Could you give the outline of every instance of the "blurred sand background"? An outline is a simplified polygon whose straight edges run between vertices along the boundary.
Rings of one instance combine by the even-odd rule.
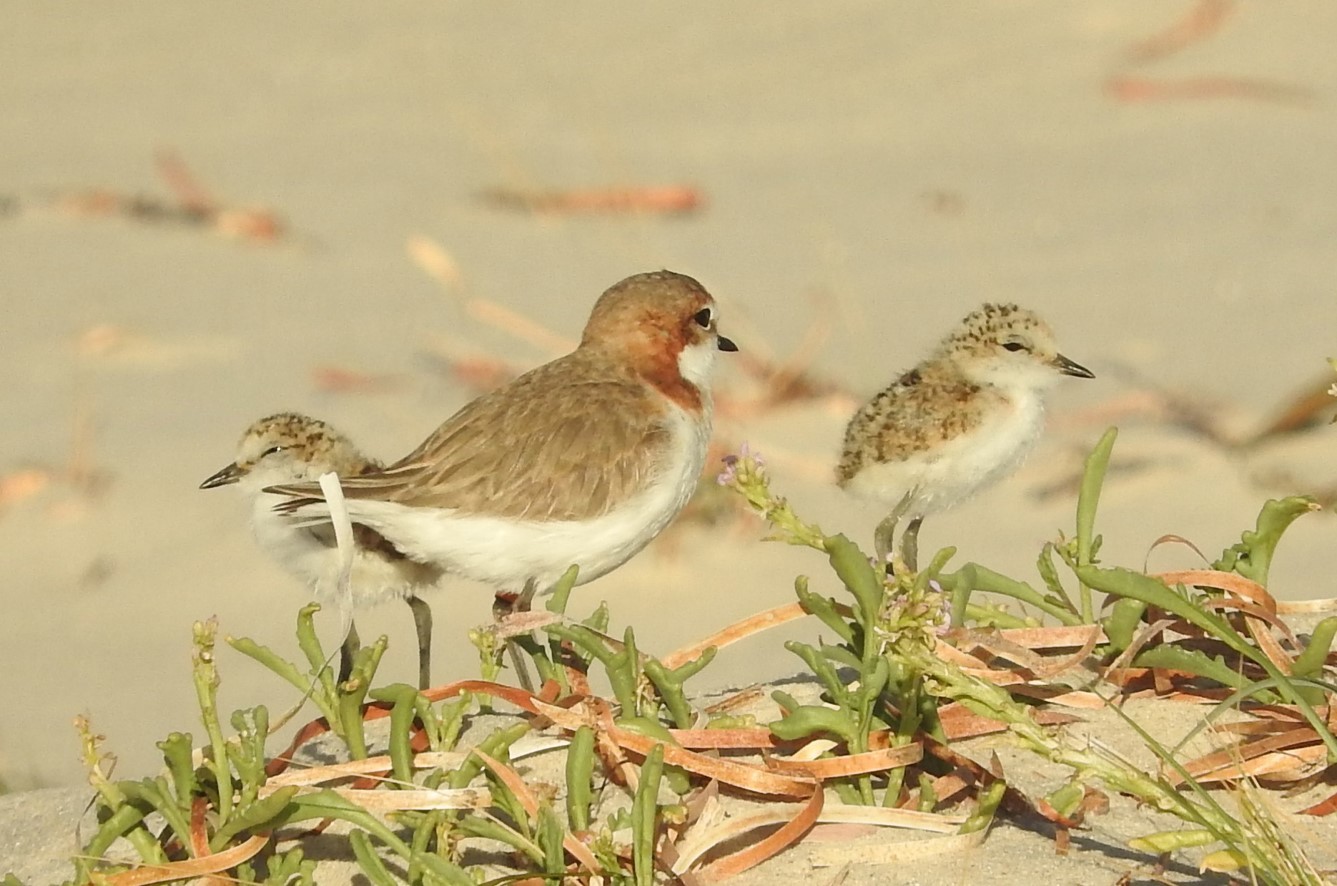
[[[7,3],[0,32],[0,306],[0,698],[0,780],[11,789],[81,781],[72,716],[87,712],[130,777],[152,772],[167,731],[198,729],[189,670],[191,622],[205,617],[297,656],[291,630],[302,590],[253,546],[238,496],[196,486],[232,458],[237,436],[253,418],[288,408],[325,417],[384,459],[399,457],[476,392],[450,362],[480,356],[527,369],[554,354],[479,317],[477,304],[499,305],[573,340],[599,292],[627,274],[664,267],[695,275],[723,302],[722,327],[745,351],[721,363],[719,441],[747,441],[767,456],[777,485],[811,519],[866,541],[880,513],[845,500],[827,481],[847,415],[983,300],[1017,300],[1049,318],[1065,351],[1100,377],[1061,385],[1044,447],[1013,479],[925,527],[921,543],[1029,580],[1041,544],[1072,523],[1072,481],[1086,451],[1110,422],[1123,428],[1100,517],[1106,562],[1140,566],[1158,536],[1177,532],[1213,556],[1250,526],[1265,497],[1337,485],[1333,431],[1321,426],[1241,451],[1221,444],[1265,426],[1337,353],[1337,162],[1337,5],[1309,2],[883,3],[849,0],[807,7],[760,4],[578,4],[197,5],[156,0],[96,16],[88,6]],[[619,571],[576,592],[573,613],[610,601],[615,625],[635,624],[643,648],[664,653],[755,611],[789,601],[795,573],[825,574],[813,552],[752,543],[754,523],[686,525]],[[179,198],[154,162],[173,154],[223,206],[268,211],[285,226],[269,241],[93,210],[134,194],[169,205]],[[524,193],[660,186],[694,187],[703,202],[693,213],[535,213],[479,199],[488,189]],[[1272,589],[1283,598],[1330,597],[1337,524],[1325,513],[1299,522],[1281,549]],[[435,677],[442,682],[477,672],[463,633],[489,616],[487,590],[454,582],[436,595]],[[772,637],[724,652],[705,684],[775,679],[799,664]],[[286,709],[293,695],[251,661],[222,648],[223,709],[263,702]],[[746,358],[796,365],[837,393],[763,409]],[[415,662],[408,609],[395,604],[360,617],[363,637],[392,636],[382,676],[411,681]],[[437,280],[409,253],[411,240],[449,257],[455,271]],[[1185,547],[1151,554],[1163,568],[1198,562]],[[1185,406],[1206,416],[1217,439],[1184,426]]]

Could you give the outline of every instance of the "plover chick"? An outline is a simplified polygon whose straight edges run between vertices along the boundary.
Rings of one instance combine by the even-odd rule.
[[[306,526],[273,508],[284,499],[262,490],[275,484],[316,480],[323,474],[334,471],[342,480],[379,470],[382,465],[362,454],[349,439],[322,421],[301,414],[281,413],[255,421],[242,436],[235,461],[204,480],[200,488],[209,489],[235,483],[251,501],[251,527],[260,546],[287,570],[307,583],[318,601],[328,603],[336,592],[341,560],[330,523]],[[438,567],[408,559],[383,537],[364,525],[354,524],[354,551],[349,583],[354,609],[393,599],[405,599],[411,608],[417,630],[420,689],[430,686],[431,610],[418,592],[436,584],[443,575]],[[355,624],[351,625],[341,653],[340,681],[346,681],[358,640]]]
[[[618,567],[648,544],[681,511],[697,486],[711,431],[710,380],[717,351],[736,351],[735,344],[717,333],[717,308],[711,295],[691,277],[665,271],[634,275],[610,287],[595,303],[578,348],[471,402],[448,419],[413,452],[386,468],[344,482],[347,510],[354,521],[371,527],[409,557],[491,585],[502,597],[517,596],[523,609],[536,590],[549,590],[572,564],[579,567],[578,583],[592,581]],[[283,509],[301,516],[329,515],[317,484],[284,484],[273,491],[295,496]]]
[[[1092,379],[1093,373],[1058,352],[1051,328],[1034,312],[1009,304],[987,304],[968,315],[927,360],[910,370],[857,411],[847,426],[842,455],[836,472],[837,484],[855,495],[893,508],[875,531],[875,546],[879,560],[885,563],[897,523],[902,517],[910,520],[901,542],[902,558],[911,571],[917,568],[917,535],[925,515],[953,506],[1012,471],[1036,444],[1043,429],[1045,393],[1063,375]]]

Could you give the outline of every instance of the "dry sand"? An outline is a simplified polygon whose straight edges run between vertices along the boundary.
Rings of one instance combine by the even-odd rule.
[[[1334,486],[1333,435],[1324,428],[1243,454],[1134,410],[1147,379],[1184,394],[1230,434],[1259,426],[1334,353],[1333,230],[1337,228],[1337,57],[1331,50],[1337,7],[1328,2],[1059,4],[1012,0],[960,5],[839,2],[803,9],[744,4],[538,6],[516,3],[298,7],[244,1],[213,9],[158,0],[107,14],[45,4],[7,4],[0,36],[0,192],[14,197],[0,223],[4,318],[0,328],[0,475],[47,485],[0,502],[0,777],[11,789],[80,782],[72,715],[86,712],[120,757],[123,776],[156,767],[155,739],[195,725],[188,662],[191,622],[216,613],[225,630],[289,649],[300,589],[252,545],[237,498],[195,487],[229,459],[241,428],[264,413],[293,408],[326,417],[381,457],[404,453],[471,395],[432,358],[448,347],[534,365],[551,355],[470,317],[463,302],[485,298],[573,338],[598,292],[628,273],[665,266],[698,276],[724,303],[723,327],[750,353],[785,358],[815,325],[831,324],[810,369],[861,396],[876,390],[982,300],[1017,300],[1051,319],[1065,351],[1100,376],[1058,390],[1045,448],[1014,478],[925,527],[923,546],[958,544],[960,556],[1027,578],[1041,543],[1072,523],[1070,493],[1039,494],[1068,478],[1108,422],[1124,427],[1101,517],[1107,562],[1139,565],[1157,536],[1178,532],[1213,554],[1247,528],[1266,496]],[[789,600],[793,574],[822,570],[811,554],[691,527],[576,595],[575,611],[607,599],[651,651],[668,651],[743,615]],[[837,399],[719,420],[719,436],[766,452],[780,488],[823,527],[866,538],[879,515],[845,500],[825,482],[851,401]],[[281,213],[292,234],[265,246],[181,226],[77,215],[52,207],[50,194],[98,189],[167,197],[152,156],[173,150],[223,202]],[[683,183],[700,188],[707,205],[690,216],[531,216],[478,200],[487,188],[538,190]],[[1282,598],[1330,596],[1334,524],[1326,513],[1300,522],[1282,547],[1272,588]],[[457,583],[435,596],[438,677],[473,673],[463,631],[488,617],[487,591]],[[1128,50],[1198,8],[1225,10],[1217,30],[1165,57],[1136,61]],[[223,705],[284,704],[288,695],[250,662],[225,654]],[[721,656],[718,683],[775,678],[795,667],[770,640]],[[362,634],[391,633],[386,676],[408,680],[414,670],[409,616],[396,605],[368,614]],[[454,258],[459,282],[444,288],[406,255],[413,236],[429,238]],[[330,392],[315,384],[321,366],[390,379],[373,393]],[[1118,97],[1114,79],[1149,81],[1160,93]],[[1157,567],[1194,563],[1184,548],[1154,552]],[[720,385],[742,390],[745,373],[725,363]]]

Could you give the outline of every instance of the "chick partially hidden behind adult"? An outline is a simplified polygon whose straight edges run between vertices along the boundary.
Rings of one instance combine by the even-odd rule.
[[[212,475],[200,485],[203,490],[235,483],[251,501],[251,527],[260,546],[287,570],[307,583],[318,601],[327,603],[336,593],[341,563],[333,528],[329,523],[308,525],[273,509],[285,498],[262,491],[269,486],[317,479],[330,471],[343,478],[356,477],[381,468],[379,463],[362,454],[347,437],[322,421],[297,413],[281,413],[258,420],[243,433],[235,461]],[[406,599],[413,612],[419,647],[419,688],[430,686],[431,610],[417,593],[436,584],[444,574],[439,567],[408,559],[375,530],[353,523],[355,546],[349,585],[355,609],[390,599]],[[347,679],[359,640],[353,623],[341,649],[340,682]]]
[[[857,496],[892,507],[874,534],[878,559],[884,563],[892,550],[895,528],[902,517],[910,521],[901,539],[901,558],[911,571],[917,568],[917,534],[925,516],[959,503],[1014,470],[1035,445],[1043,429],[1045,393],[1064,375],[1093,379],[1094,373],[1059,353],[1050,327],[1036,313],[1011,304],[987,304],[968,315],[931,355],[865,404],[849,422],[836,475],[838,486]]]

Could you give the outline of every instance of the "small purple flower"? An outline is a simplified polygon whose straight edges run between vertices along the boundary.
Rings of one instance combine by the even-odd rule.
[[[739,462],[739,456],[731,454],[723,457],[724,470],[717,476],[716,481],[720,486],[730,486],[734,484],[737,478],[737,469]]]
[[[740,444],[738,453],[724,456],[722,460],[725,468],[717,477],[717,483],[725,486],[736,485],[740,480],[739,474],[740,470],[748,477],[755,479],[761,479],[765,462],[759,453],[753,451],[745,440]]]
[[[765,461],[760,452],[756,452],[752,451],[748,443],[744,441],[740,444],[739,458],[746,459],[750,458],[758,470],[765,468]]]

